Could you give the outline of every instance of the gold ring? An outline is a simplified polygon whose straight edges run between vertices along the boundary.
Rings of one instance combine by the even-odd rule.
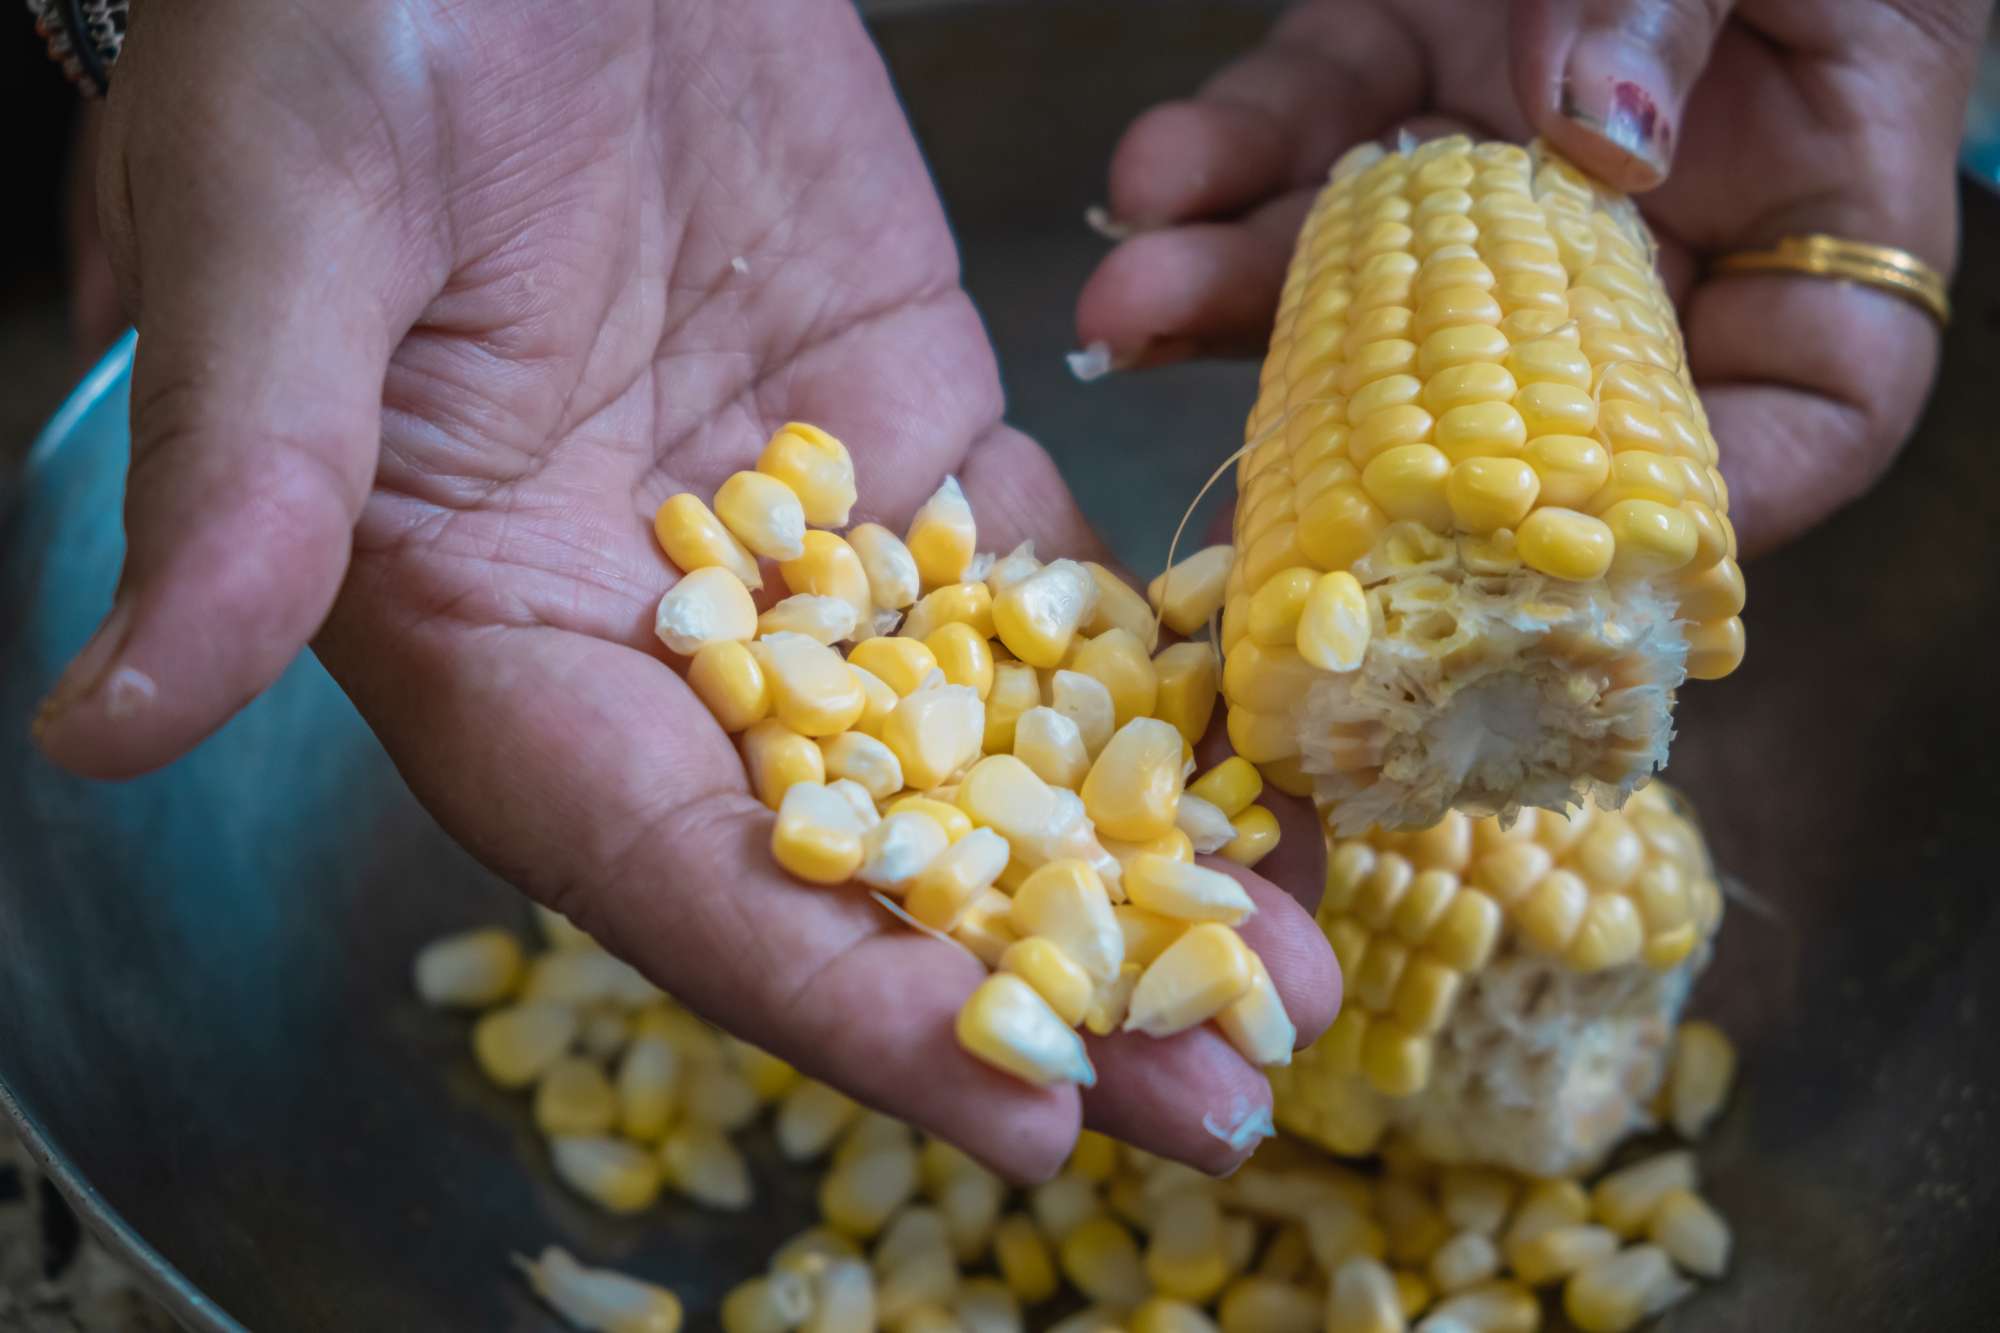
[[[1784,236],[1771,249],[1730,253],[1716,258],[1709,267],[1715,272],[1789,272],[1854,281],[1900,296],[1930,313],[1942,328],[1949,324],[1950,308],[1944,276],[1908,251],[1892,247],[1847,240],[1824,234]]]

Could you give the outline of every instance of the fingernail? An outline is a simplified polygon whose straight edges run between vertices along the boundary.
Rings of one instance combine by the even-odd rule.
[[[1671,157],[1673,129],[1665,102],[1650,89],[1646,72],[1621,67],[1630,63],[1625,55],[1601,51],[1600,44],[1584,39],[1573,53],[1562,87],[1560,114],[1647,167],[1656,177],[1665,177]]]
[[[52,726],[101,687],[117,685],[115,701],[123,711],[115,716],[128,716],[153,695],[155,687],[150,677],[129,668],[112,671],[113,664],[126,641],[130,619],[129,607],[121,601],[113,609],[42,702],[31,725],[31,735],[38,743]]]

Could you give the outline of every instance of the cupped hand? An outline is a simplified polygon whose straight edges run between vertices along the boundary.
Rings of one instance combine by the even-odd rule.
[[[1662,268],[1682,314],[1690,364],[1708,407],[1744,548],[1751,553],[1790,538],[1859,494],[1886,468],[1916,420],[1937,364],[1938,330],[1924,311],[1877,290],[1807,277],[1703,273],[1704,259],[1812,231],[1899,247],[1948,272],[1956,251],[1955,149],[1990,0],[1699,0],[1522,0],[1506,5],[1437,0],[1305,0],[1278,23],[1263,46],[1216,75],[1192,100],[1155,107],[1128,130],[1111,166],[1110,213],[1140,231],[1106,258],[1079,300],[1080,338],[1108,343],[1121,363],[1145,365],[1201,353],[1261,354],[1296,229],[1335,158],[1352,144],[1406,127],[1422,135],[1456,127],[1518,139],[1537,134],[1616,185],[1646,192],[1640,206],[1660,239]]]
[[[1016,1177],[1048,1174],[1068,1151],[1080,1117],[1162,1153],[1221,1170],[1243,1155],[1208,1132],[1268,1104],[1268,1086],[1213,1032],[1093,1041],[1097,1088],[1036,1090],[979,1065],[955,1045],[951,1019],[983,970],[964,952],[900,928],[857,892],[808,888],[781,875],[767,854],[770,815],[748,791],[739,757],[653,641],[651,613],[673,574],[653,544],[649,515],[672,492],[711,492],[789,418],[822,423],[853,446],[865,517],[900,525],[946,473],[964,480],[986,545],[1091,554],[1096,544],[1046,455],[1003,424],[997,374],[924,168],[872,46],[847,0],[605,0],[595,6],[390,0],[319,10],[229,2],[139,9],[111,102],[101,180],[112,259],[139,326],[126,562],[113,612],[44,708],[40,740],[58,762],[94,776],[132,775],[180,754],[266,687],[309,639],[440,823],[497,871],[598,936],[704,1015],[855,1095],[957,1141]],[[1246,874],[1263,908],[1248,930],[1306,1040],[1326,1025],[1338,993],[1331,956],[1309,916],[1268,882]]]

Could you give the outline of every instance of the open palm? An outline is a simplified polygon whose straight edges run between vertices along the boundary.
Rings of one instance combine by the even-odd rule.
[[[1108,256],[1079,301],[1079,332],[1134,363],[1262,350],[1296,231],[1335,157],[1352,144],[1405,127],[1424,134],[1460,128],[1520,140],[1540,133],[1578,161],[1628,189],[1657,185],[1658,171],[1562,114],[1569,79],[1630,74],[1656,84],[1655,152],[1672,152],[1672,175],[1639,202],[1662,243],[1661,265],[1684,320],[1690,363],[1709,411],[1744,548],[1752,553],[1787,539],[1859,494],[1887,465],[1914,423],[1937,363],[1938,333],[1925,312],[1870,288],[1776,276],[1702,276],[1700,261],[1719,253],[1765,247],[1787,233],[1822,232],[1903,248],[1948,271],[1956,251],[1955,147],[1989,0],[1740,0],[1516,0],[1508,5],[1432,0],[1307,0],[1287,13],[1261,48],[1219,73],[1193,100],[1156,107],[1129,129],[1111,167],[1111,213],[1145,230]]]
[[[788,418],[825,424],[854,448],[864,517],[899,526],[947,473],[964,480],[988,548],[1033,537],[1044,550],[1089,555],[1095,542],[1045,454],[1002,424],[998,376],[923,166],[869,41],[845,1],[455,5],[413,1],[314,17],[241,3],[142,10],[112,104],[104,178],[114,262],[139,315],[127,566],[112,619],[71,671],[44,720],[43,744],[71,767],[116,777],[171,759],[265,687],[309,637],[428,807],[489,865],[602,938],[702,1013],[857,1095],[956,1140],[1020,1177],[1053,1171],[1075,1137],[1078,1095],[1018,1085],[958,1051],[950,1020],[984,970],[963,952],[899,929],[857,893],[810,889],[782,877],[768,858],[769,814],[748,791],[736,750],[658,653],[651,611],[673,576],[650,537],[651,510],[681,489],[707,495]],[[1193,1032],[1165,1043],[1121,1036],[1092,1044],[1101,1079],[1083,1109],[1103,1128],[1218,1170],[1242,1155],[1207,1131],[1267,1103],[1266,1085],[1215,1033]],[[1248,874],[1263,909],[1249,930],[1307,1039],[1325,1025],[1338,993],[1330,956],[1303,910]]]

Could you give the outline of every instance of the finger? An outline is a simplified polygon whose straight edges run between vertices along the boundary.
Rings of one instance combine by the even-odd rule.
[[[1698,285],[1686,312],[1690,364],[1703,396],[1730,490],[1730,512],[1745,557],[1770,549],[1808,528],[1866,490],[1889,464],[1916,421],[1937,368],[1940,339],[1929,315],[1897,297],[1862,287],[1799,277],[1734,275]]]
[[[1510,27],[1515,88],[1522,110],[1536,130],[1575,162],[1622,190],[1642,190],[1658,185],[1667,176],[1684,106],[1732,6],[1732,0],[1516,0]]]
[[[1136,120],[1114,153],[1110,179],[1112,213],[1120,221],[1154,225],[1226,215],[1254,205],[1289,188],[1316,180],[1348,145],[1380,132],[1395,116],[1417,108],[1425,88],[1425,64],[1421,48],[1385,5],[1301,5],[1278,23],[1263,46],[1218,73],[1193,101],[1164,104]]]
[[[343,205],[353,186],[329,180],[301,181],[269,156],[302,146],[234,138],[220,128],[195,159],[167,144],[158,158],[128,165],[130,227],[145,268],[132,396],[132,458],[127,486],[125,563],[112,611],[46,702],[35,726],[40,743],[55,761],[92,776],[123,777],[158,766],[192,745],[277,678],[325,616],[347,563],[351,529],[373,475],[384,369],[393,343],[414,316],[415,300],[383,218],[368,209]],[[253,135],[243,116],[219,111],[196,121]]]
[[[1132,1033],[1088,1040],[1100,1076],[1098,1085],[1084,1094],[1085,1119],[1092,1127],[1143,1148],[1217,1174],[1232,1170],[1256,1149],[1254,1126],[1271,1109],[1268,1079],[1244,1059],[1212,1024],[1206,1024],[1163,1040]],[[1202,858],[1204,864],[1236,877],[1257,903],[1257,912],[1238,929],[1264,964],[1297,1031],[1297,1049],[1316,1041],[1337,1012],[1340,995],[1339,971],[1322,931],[1289,896],[1254,873],[1217,858]]]
[[[1267,340],[1294,241],[1314,195],[1310,190],[1299,190],[1264,205],[1240,223],[1194,225],[1140,234],[1119,245],[1092,274],[1078,300],[1079,341],[1108,343],[1117,362],[1128,365],[1157,364],[1161,347],[1182,354],[1252,355],[1262,350]]]

